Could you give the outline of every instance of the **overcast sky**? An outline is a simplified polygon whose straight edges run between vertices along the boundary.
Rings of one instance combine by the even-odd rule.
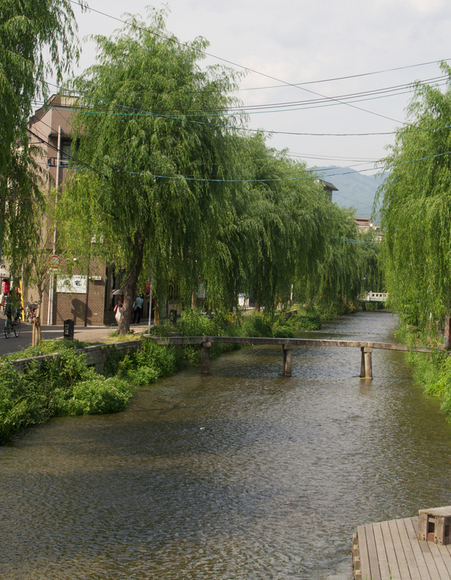
[[[250,113],[249,128],[274,132],[269,144],[278,149],[289,149],[290,154],[305,161],[311,167],[317,165],[336,165],[350,167],[365,173],[385,154],[385,146],[393,141],[390,133],[405,121],[405,108],[413,94],[404,86],[381,98],[356,96],[345,105],[336,101],[344,95],[391,88],[441,76],[438,61],[451,59],[451,2],[444,0],[376,0],[369,2],[358,0],[231,0],[169,0],[168,5],[171,12],[166,28],[184,42],[201,35],[211,43],[207,53],[237,64],[237,70],[252,69],[241,81],[239,96],[245,106],[275,104],[266,112]],[[91,10],[84,13],[74,4],[81,39],[88,34],[111,34],[121,23]],[[91,8],[117,18],[123,17],[125,12],[146,16],[147,0],[87,0]],[[95,63],[95,51],[92,43],[83,42],[82,69]],[[305,102],[320,96],[334,97],[320,106]],[[309,82],[301,88],[286,85]],[[354,135],[361,133],[388,133],[384,135]],[[208,63],[225,63],[210,57]],[[299,136],[282,133],[305,133]],[[335,133],[352,136],[331,136]],[[409,67],[394,71],[389,69]],[[158,9],[164,5],[155,3]]]

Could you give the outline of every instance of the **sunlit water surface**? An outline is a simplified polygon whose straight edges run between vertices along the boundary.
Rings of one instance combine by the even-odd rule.
[[[438,400],[425,396],[415,384],[401,352],[377,351],[373,354],[374,381],[359,380],[360,349],[299,347],[293,351],[293,378],[279,377],[282,366],[282,347],[252,347],[222,357],[212,363],[211,376],[201,377],[198,369],[188,370],[137,392],[127,411],[116,415],[57,419],[28,431],[0,450],[0,578],[4,580],[129,579],[264,580],[275,579],[350,580],[352,535],[358,524],[417,515],[417,509],[451,504],[451,428],[439,410]],[[335,321],[313,337],[392,341],[397,320],[388,313],[363,313]]]

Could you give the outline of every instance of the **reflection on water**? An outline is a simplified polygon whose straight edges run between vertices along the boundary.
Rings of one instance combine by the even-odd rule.
[[[139,391],[124,414],[106,416],[57,419],[31,430],[0,450],[1,499],[0,534],[0,578],[7,580],[124,579],[230,580],[273,579],[349,580],[351,576],[351,540],[357,524],[416,515],[419,508],[451,504],[451,428],[440,413],[437,400],[424,396],[411,380],[411,371],[400,352],[376,351],[373,355],[374,381],[360,381],[360,349],[304,347],[293,350],[293,378],[278,377],[282,364],[282,347],[252,347],[212,361],[212,375],[203,378],[195,368]],[[396,321],[389,313],[362,313],[331,323],[318,338],[339,334],[351,339],[390,341]]]

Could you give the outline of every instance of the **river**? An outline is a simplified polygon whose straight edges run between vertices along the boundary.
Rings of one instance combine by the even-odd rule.
[[[1,580],[151,579],[172,580],[272,580],[277,579],[350,580],[352,535],[359,524],[417,515],[418,509],[451,504],[451,427],[440,412],[438,400],[424,395],[412,379],[412,370],[398,351],[373,352],[373,381],[360,380],[360,349],[304,347],[293,350],[293,377],[278,377],[282,367],[282,347],[250,347],[212,361],[211,376],[200,376],[199,369],[190,369],[138,391],[125,412],[115,415],[56,419],[24,433],[0,449],[0,576]],[[361,313],[334,321],[313,337],[392,342],[397,320],[387,312]]]

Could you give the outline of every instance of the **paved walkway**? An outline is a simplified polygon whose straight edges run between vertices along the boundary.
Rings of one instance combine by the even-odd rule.
[[[24,322],[21,323],[21,332],[20,336],[16,338],[12,332],[10,339],[6,339],[3,330],[5,317],[0,314],[0,356],[17,352],[31,346],[32,330],[32,325]],[[117,329],[117,326],[74,326],[74,338],[78,340],[89,342],[102,342],[106,340],[109,335]],[[64,332],[63,325],[55,326],[41,326],[41,333],[42,339],[47,340],[58,339],[63,338]],[[148,320],[144,320],[139,324],[131,325],[130,329],[139,334],[147,332],[148,324]]]

